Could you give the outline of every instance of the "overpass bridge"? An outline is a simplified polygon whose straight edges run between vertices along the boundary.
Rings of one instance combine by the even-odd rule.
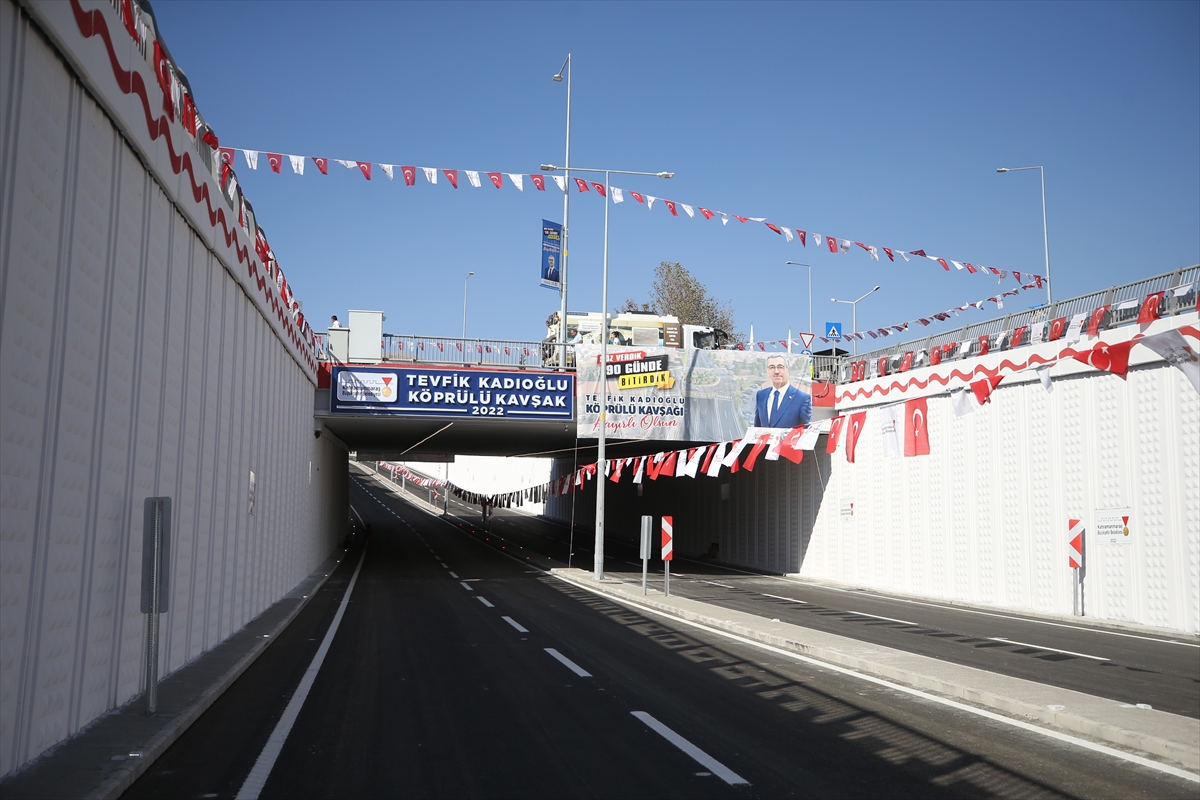
[[[337,550],[348,519],[350,450],[398,459],[470,453],[554,458],[552,482],[595,460],[579,429],[588,414],[582,355],[580,374],[546,367],[539,343],[377,336],[374,354],[337,356],[312,329],[209,126],[142,4],[96,0],[0,2],[0,40],[8,45],[0,94],[0,230],[4,231],[0,335],[0,499],[0,775],[8,774],[145,690],[148,631],[140,600],[143,555],[142,504],[147,497],[171,496],[175,507],[159,674],[171,675],[232,638],[306,581]],[[676,550],[686,556],[716,550],[729,565],[1034,614],[1070,615],[1075,576],[1067,566],[1068,522],[1084,521],[1089,616],[1194,634],[1200,627],[1200,414],[1184,351],[1130,345],[1175,334],[1197,347],[1196,271],[1193,267],[1042,310],[859,357],[815,364],[827,414],[859,418],[857,451],[818,445],[798,464],[784,459],[695,477],[673,473],[634,483],[629,472],[612,484],[610,530],[630,531],[641,514],[675,515]],[[881,434],[890,409],[913,400],[927,406],[930,453],[918,458],[892,457]],[[657,441],[627,434],[608,452],[613,461],[706,445],[720,437],[695,435]],[[570,495],[549,496],[545,515],[566,522],[591,519],[595,474]],[[982,381],[988,386],[962,415],[963,387]],[[761,378],[708,366],[714,382]],[[1112,375],[1112,348],[1128,355],[1128,374]],[[1128,537],[1103,528],[1122,510]]]

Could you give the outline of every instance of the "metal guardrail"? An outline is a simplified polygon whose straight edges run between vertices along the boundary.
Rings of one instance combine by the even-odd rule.
[[[490,339],[471,339],[389,334],[385,333],[383,339],[382,360],[388,362],[465,365],[549,369],[558,369],[565,359],[567,369],[574,369],[573,345],[552,342]]]
[[[866,362],[866,373],[860,379],[878,377],[878,363],[881,358],[888,358],[888,374],[897,371],[904,356],[910,352],[913,356],[912,368],[928,365],[930,350],[943,345],[967,343],[942,361],[974,357],[980,348],[980,337],[988,336],[989,353],[1009,349],[1028,343],[1026,336],[1019,342],[1007,341],[1009,332],[1038,323],[1089,312],[1105,305],[1111,306],[1100,330],[1106,330],[1136,321],[1142,300],[1148,295],[1161,291],[1166,292],[1160,311],[1161,316],[1170,316],[1195,307],[1196,293],[1200,286],[1200,265],[1195,265],[1051,304],[917,339],[880,348],[853,356],[841,356],[834,370],[838,384],[850,382],[853,362]],[[1179,287],[1186,287],[1186,291],[1176,294]]]

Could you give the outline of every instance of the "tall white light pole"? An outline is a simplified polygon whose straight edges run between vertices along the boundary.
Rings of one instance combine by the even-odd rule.
[[[473,271],[468,273],[468,274],[464,280],[464,295],[463,314],[462,337],[465,341],[466,337],[467,306],[468,288],[469,278],[475,274]]]
[[[568,189],[564,193],[564,207],[562,237],[562,251],[560,259],[560,306],[559,347],[560,368],[566,368],[567,296],[568,225],[569,211],[570,144],[571,84],[571,54],[569,53],[562,67],[552,78],[555,82],[562,82],[565,69],[567,85],[566,124],[566,145],[564,173]]]
[[[595,580],[602,580],[604,576],[604,538],[606,437],[607,383],[606,367],[609,332],[607,304],[608,290],[609,212],[611,197],[610,174],[649,176],[667,179],[674,177],[674,172],[644,172],[617,170],[576,168],[576,172],[603,173],[605,177],[605,215],[603,257],[601,351],[601,372],[599,406],[599,425],[597,459],[594,565]],[[541,165],[541,170],[552,172],[561,169],[553,165]]]
[[[852,304],[852,325],[853,329],[852,333],[857,333],[856,311],[857,303],[882,288],[878,285],[859,298],[853,301],[831,298],[831,301],[837,303]],[[854,355],[857,355],[857,336],[852,336],[853,341]]]
[[[808,333],[813,333],[812,316],[812,299],[811,276],[811,266],[807,264],[802,264],[797,262],[787,261],[786,264],[789,265],[804,266],[808,268],[808,302],[809,307],[808,326]]]
[[[1016,168],[999,168],[995,171],[999,173],[1004,173],[1014,171],[1021,171],[1037,169],[1041,175],[1042,204],[1045,263],[1048,305],[1053,305],[1052,294],[1052,284],[1050,280],[1050,268],[1048,250],[1048,236],[1046,212],[1045,186],[1044,175],[1044,166],[1032,166]]]

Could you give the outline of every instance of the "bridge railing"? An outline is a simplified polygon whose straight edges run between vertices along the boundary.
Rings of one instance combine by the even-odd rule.
[[[556,369],[565,361],[567,369],[573,369],[575,364],[573,345],[552,342],[493,339],[468,339],[413,335],[385,334],[383,338],[382,361],[389,362]]]
[[[1099,329],[1105,330],[1136,322],[1143,299],[1156,292],[1166,292],[1159,309],[1161,316],[1169,316],[1195,308],[1197,291],[1200,287],[1200,265],[1196,265],[1016,313],[902,343],[893,344],[854,356],[841,356],[834,370],[836,383],[852,383],[853,363],[865,361],[865,371],[860,367],[860,380],[879,378],[879,361],[886,358],[886,375],[901,371],[904,355],[912,353],[912,368],[928,366],[931,351],[940,346],[955,343],[968,343],[943,357],[942,361],[974,357],[981,352],[981,337],[987,336],[988,352],[1007,350],[1029,343],[1029,334],[1024,334],[1020,341],[1013,342],[1011,333],[1020,328],[1064,317],[1068,320],[1078,314],[1085,314],[1106,305],[1111,306]],[[818,374],[823,367],[814,365]]]

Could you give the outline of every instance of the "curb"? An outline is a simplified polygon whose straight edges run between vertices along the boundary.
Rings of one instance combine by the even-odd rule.
[[[738,634],[743,637],[866,673],[894,680],[916,688],[963,700],[1013,715],[1017,715],[1173,760],[1193,770],[1200,769],[1200,754],[1194,746],[1104,723],[1074,714],[1057,712],[1029,702],[861,658],[850,656],[830,647],[809,645],[752,629],[740,624],[685,610],[649,598],[631,597],[608,586],[585,583],[555,568],[551,573],[563,581],[583,589],[608,596],[632,606],[642,605],[711,628]]]
[[[97,786],[85,796],[86,800],[111,800],[117,798],[126,790],[246,671],[301,611],[334,572],[337,551],[327,560],[334,560],[335,564],[311,588],[306,597],[302,597],[288,614],[267,632],[267,638],[260,638],[250,650],[240,658],[218,680],[203,691],[184,711],[173,718],[141,747],[142,757],[116,768]],[[303,585],[303,581],[288,594],[294,594]],[[319,573],[326,567],[322,563],[313,574]]]

